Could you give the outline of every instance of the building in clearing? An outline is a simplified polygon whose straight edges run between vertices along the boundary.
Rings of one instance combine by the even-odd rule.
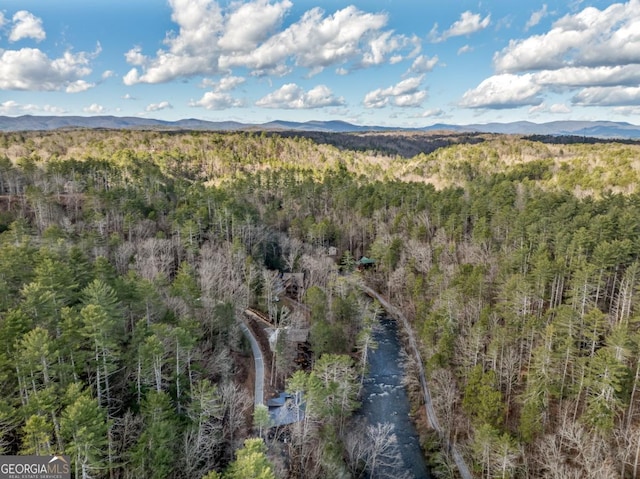
[[[363,256],[359,259],[357,263],[357,267],[360,271],[361,270],[367,269],[375,267],[376,263],[376,260],[365,256]]]

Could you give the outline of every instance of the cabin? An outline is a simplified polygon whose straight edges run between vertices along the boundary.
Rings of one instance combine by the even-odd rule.
[[[357,262],[357,269],[361,271],[364,270],[374,268],[376,264],[376,260],[365,256],[362,256]]]
[[[305,403],[300,392],[294,395],[285,392],[281,392],[278,397],[267,400],[267,405],[272,425],[277,426],[292,424],[301,420],[304,419],[305,411]]]
[[[299,301],[300,301],[304,288],[304,273],[283,273],[282,276],[283,287],[286,295]]]

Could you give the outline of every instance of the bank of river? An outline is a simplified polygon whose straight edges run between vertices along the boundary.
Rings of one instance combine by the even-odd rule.
[[[369,424],[388,423],[393,424],[402,458],[403,465],[395,471],[381,471],[375,477],[399,477],[404,472],[408,472],[410,477],[421,479],[430,477],[423,456],[419,443],[419,437],[409,415],[410,411],[410,403],[402,381],[404,370],[401,363],[401,345],[399,340],[395,321],[385,318],[381,320],[381,327],[375,331],[374,338],[378,345],[377,349],[369,352],[369,371],[365,379],[362,395],[362,406],[357,414],[365,419]]]

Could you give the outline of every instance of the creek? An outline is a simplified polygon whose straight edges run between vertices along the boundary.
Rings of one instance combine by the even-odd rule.
[[[429,474],[419,442],[418,434],[410,416],[410,405],[406,390],[402,383],[404,372],[401,357],[402,346],[399,341],[396,321],[384,317],[380,322],[380,327],[375,330],[373,338],[377,344],[377,349],[368,351],[369,370],[365,378],[362,394],[362,405],[356,416],[362,418],[370,425],[390,423],[394,426],[394,430],[402,459],[402,465],[390,470],[380,469],[372,479],[379,477],[400,477],[404,474],[417,479],[431,478]]]

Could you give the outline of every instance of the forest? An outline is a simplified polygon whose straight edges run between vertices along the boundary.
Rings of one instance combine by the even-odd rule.
[[[365,431],[373,444],[353,435],[361,381],[378,307],[358,291],[358,281],[376,289],[407,316],[418,341],[442,435],[433,434],[424,416],[416,366],[408,355],[405,382],[433,477],[459,477],[446,445],[456,443],[476,478],[638,478],[640,474],[640,153],[639,143],[487,134],[410,133],[310,135],[267,132],[225,132],[68,129],[56,131],[0,133],[0,435],[0,454],[69,454],[77,478],[368,478],[383,454],[372,441],[385,431]],[[278,341],[271,363],[272,380],[290,392],[305,393],[305,419],[278,436],[269,433],[263,410],[253,408],[250,348],[239,327],[245,309],[257,309],[282,326],[309,325],[310,364],[301,365],[290,342]],[[284,273],[303,273],[295,302],[274,302]],[[376,259],[376,268],[355,272],[355,261],[362,256]]]

